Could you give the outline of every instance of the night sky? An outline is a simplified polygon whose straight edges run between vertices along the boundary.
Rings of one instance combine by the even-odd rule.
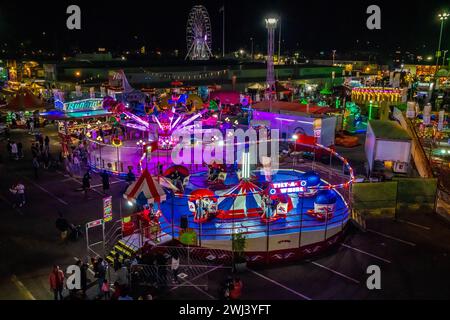
[[[213,49],[218,53],[221,49],[221,14],[218,9],[224,4],[226,9],[227,34],[226,41],[227,50],[250,49],[250,37],[255,38],[255,50],[261,49],[265,50],[265,32],[263,19],[269,13],[276,13],[282,17],[283,48],[309,50],[318,52],[336,49],[340,51],[365,50],[383,52],[391,52],[399,47],[403,50],[410,50],[416,53],[432,54],[436,49],[439,32],[439,21],[436,16],[439,11],[446,8],[445,1],[439,0],[417,1],[347,1],[293,0],[289,1],[249,0],[204,0],[192,1],[188,0],[106,1],[25,1],[20,3],[2,0],[0,4],[0,40],[11,48],[19,46],[22,41],[27,48],[44,48],[67,52],[75,47],[87,51],[102,47],[114,50],[137,48],[145,44],[149,50],[159,49],[164,51],[176,49],[185,50],[185,31],[188,12],[194,4],[204,4],[208,10],[212,21],[213,37]],[[79,4],[82,10],[82,31],[68,31],[65,26],[67,16],[65,12],[68,4]],[[382,31],[370,31],[365,26],[368,15],[364,12],[369,4],[378,4],[382,11]],[[450,19],[444,32],[443,48],[450,48]]]

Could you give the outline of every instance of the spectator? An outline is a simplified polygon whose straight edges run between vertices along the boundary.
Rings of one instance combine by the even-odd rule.
[[[20,142],[17,143],[18,158],[24,158],[23,151],[23,144]]]
[[[114,288],[113,295],[112,293],[111,300],[118,300],[121,295],[121,288],[120,284],[116,281],[113,286]]]
[[[103,296],[105,300],[110,300],[111,298],[110,290],[110,286],[107,279],[104,279],[103,282],[101,289]]]
[[[175,282],[177,283],[179,282],[178,277],[179,267],[180,265],[180,261],[178,253],[175,251],[172,255],[171,264],[171,268],[173,276],[173,280],[174,284]]]
[[[45,149],[46,152],[49,152],[49,146],[50,140],[48,136],[46,136],[44,141]]]
[[[78,260],[76,264],[80,269],[80,279],[81,291],[84,298],[86,296],[87,284],[87,275],[88,265],[80,260]]]
[[[50,289],[53,291],[54,295],[54,300],[63,300],[63,296],[62,294],[64,286],[64,274],[62,270],[60,270],[59,266],[55,265],[52,272],[50,273],[49,278]]]
[[[98,286],[100,297],[103,293],[102,289],[103,285],[103,284],[106,278],[106,267],[104,262],[102,258],[100,258],[102,257],[98,258],[95,270],[95,276],[98,280]]]
[[[230,291],[230,299],[233,300],[238,300],[241,296],[243,285],[241,280],[239,279],[241,278],[236,277],[233,282],[233,286],[231,290]]]

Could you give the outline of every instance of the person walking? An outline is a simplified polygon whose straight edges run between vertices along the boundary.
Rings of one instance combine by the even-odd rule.
[[[54,265],[53,269],[49,276],[49,280],[50,288],[53,291],[54,295],[54,300],[63,300],[63,296],[62,294],[64,287],[64,274],[63,272],[58,265]]]
[[[35,179],[38,179],[39,178],[38,174],[39,168],[40,165],[37,157],[34,157],[32,161],[32,165],[34,172]]]
[[[171,263],[171,267],[173,278],[173,282],[175,283],[179,283],[178,276],[180,261],[178,253],[175,251],[172,255]]]
[[[81,166],[79,158],[77,155],[74,155],[73,158],[73,170],[78,177],[78,173],[79,174],[81,170]]]
[[[13,141],[11,144],[11,152],[12,158],[15,158],[13,159],[18,160],[18,149],[17,144]]]
[[[21,207],[25,204],[25,186],[19,181],[16,185],[11,188],[10,191],[11,192],[16,195],[16,206]]]
[[[90,188],[91,187],[90,184],[91,177],[89,171],[87,171],[83,177],[82,182],[82,187],[84,192],[85,198],[86,200],[88,196],[88,191]]]
[[[103,193],[106,194],[110,187],[109,174],[104,170],[101,176],[102,177],[102,181]]]
[[[70,227],[70,225],[68,221],[63,216],[62,212],[60,211],[58,211],[58,217],[55,223],[56,228],[60,231],[60,238],[62,242],[66,241],[68,235],[68,231]]]

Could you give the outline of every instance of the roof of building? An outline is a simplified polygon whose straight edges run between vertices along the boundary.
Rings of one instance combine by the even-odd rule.
[[[254,109],[262,111],[270,111],[274,113],[292,112],[319,115],[331,112],[333,110],[330,108],[325,106],[325,107],[313,105],[308,106],[306,105],[294,102],[276,101],[272,101],[272,104],[268,101],[263,101],[254,104],[253,107]]]
[[[398,123],[394,121],[374,120],[369,120],[369,124],[373,131],[375,136],[377,139],[398,140],[411,140],[411,138],[405,129],[402,128]]]

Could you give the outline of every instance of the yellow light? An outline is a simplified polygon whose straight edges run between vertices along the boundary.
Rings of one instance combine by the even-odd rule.
[[[75,74],[75,76],[80,77],[81,76],[81,72],[80,71],[76,71]]]

